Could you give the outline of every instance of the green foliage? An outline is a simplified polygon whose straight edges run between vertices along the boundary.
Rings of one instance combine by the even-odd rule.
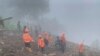
[[[17,28],[16,23],[12,22],[5,22],[5,28],[9,30],[16,30]]]

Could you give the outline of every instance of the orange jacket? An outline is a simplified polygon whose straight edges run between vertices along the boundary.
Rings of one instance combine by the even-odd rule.
[[[33,40],[29,33],[23,33],[23,41],[26,42],[32,42]]]
[[[44,48],[45,47],[45,43],[43,38],[42,37],[38,39],[38,45],[39,47]]]
[[[79,43],[79,52],[82,53],[84,52],[84,46],[82,42],[80,45]]]

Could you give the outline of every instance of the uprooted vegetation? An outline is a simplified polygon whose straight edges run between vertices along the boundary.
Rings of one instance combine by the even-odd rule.
[[[8,32],[4,33],[3,34],[0,38],[0,56],[34,56],[32,55],[37,56],[42,56],[41,52],[39,52],[39,50],[37,46],[37,43],[36,42],[32,44],[32,48],[33,52],[31,53],[27,52],[24,48],[24,43],[22,41],[21,35],[15,32],[11,31],[6,31]],[[55,49],[57,48],[53,45],[47,50],[46,51],[47,56],[63,56],[61,55],[70,56],[74,56],[72,55],[77,56],[78,56],[78,53],[77,44],[71,43],[73,42],[68,42],[67,44],[66,53],[63,54],[59,51]],[[85,54],[87,56],[100,56],[99,51],[95,52],[97,51],[93,52],[95,51],[89,49],[89,47],[86,47]],[[9,34],[6,34],[7,33]]]

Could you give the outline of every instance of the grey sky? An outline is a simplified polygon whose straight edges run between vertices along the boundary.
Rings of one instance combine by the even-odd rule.
[[[99,17],[100,13],[100,1],[98,0],[49,0],[51,1],[50,5],[51,3],[51,16],[53,13],[53,16],[56,16],[59,21],[65,28],[66,34],[68,35],[68,39],[77,43],[82,41],[83,39],[85,43],[85,44],[90,45],[92,41],[97,40],[95,39],[99,39],[100,41],[100,25],[99,27],[100,23],[100,15]]]
[[[100,16],[100,0],[49,0],[50,2],[50,10],[48,14],[50,18],[54,18],[52,17],[56,18],[63,27],[62,31],[65,31],[67,36],[68,36],[67,38],[72,41],[77,43],[83,40],[85,41],[85,44],[90,45],[92,41],[96,40],[94,39],[99,39],[100,41],[100,29],[99,31],[100,27],[100,18],[99,20]],[[0,15],[3,16],[7,16],[5,17],[11,16],[15,16],[14,12],[18,10],[16,10],[16,7],[20,7],[21,6],[15,6],[15,4],[10,2],[11,0],[0,0]],[[23,11],[22,8],[21,9],[19,8],[21,12]],[[31,8],[27,10],[29,10],[28,12],[30,11],[32,13],[30,9],[32,8],[28,7]],[[12,3],[9,5],[7,4]],[[23,5],[22,7],[24,8]],[[26,6],[25,8],[27,9]],[[43,8],[42,9],[44,12]],[[20,15],[19,12],[18,14]],[[31,1],[33,0],[29,0]],[[57,34],[59,34],[58,32]],[[14,1],[16,0],[13,0]]]

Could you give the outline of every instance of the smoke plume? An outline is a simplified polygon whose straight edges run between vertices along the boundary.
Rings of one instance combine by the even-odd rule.
[[[26,15],[30,15],[34,17],[39,17],[39,16],[44,14],[48,12],[49,10],[49,0],[0,0],[1,5],[3,5],[2,8],[3,6],[6,12],[7,10],[7,13],[10,9],[10,13],[9,11],[10,15],[11,13],[15,16],[18,17],[22,17]]]

